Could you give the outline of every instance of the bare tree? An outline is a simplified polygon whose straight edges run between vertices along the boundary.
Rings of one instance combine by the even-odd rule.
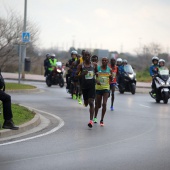
[[[10,64],[17,64],[18,62],[18,58],[16,49],[15,45],[22,43],[21,41],[21,37],[23,28],[23,21],[22,17],[16,14],[15,12],[11,11],[9,13],[8,11],[8,16],[5,18],[0,17],[0,67],[4,69]],[[38,28],[35,24],[28,21],[27,24],[27,29],[29,33],[30,31],[31,37],[31,43],[28,43],[27,45],[28,49],[28,53],[33,53],[34,49],[35,45],[36,47],[36,41],[38,40],[39,30]]]

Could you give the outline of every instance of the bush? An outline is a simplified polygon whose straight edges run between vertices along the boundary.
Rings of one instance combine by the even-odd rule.
[[[142,82],[151,82],[152,80],[152,79],[150,75],[148,69],[146,72],[146,68],[144,71],[137,72],[136,75],[137,81]]]

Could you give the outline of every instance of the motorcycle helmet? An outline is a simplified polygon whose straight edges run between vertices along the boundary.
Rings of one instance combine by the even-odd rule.
[[[117,60],[115,61],[122,63],[122,59],[121,58],[117,58]]]
[[[160,66],[160,63],[162,67],[163,66],[165,65],[165,60],[163,59],[159,59],[159,62],[158,62]],[[163,64],[161,64],[161,63],[162,63]]]
[[[55,58],[57,56],[55,54],[51,54],[51,58]]]
[[[154,60],[159,61],[159,58],[157,56],[153,56],[155,57],[152,57],[152,63]]]
[[[46,58],[50,57],[50,54],[48,52],[46,55]]]
[[[122,62],[124,63],[122,64],[128,64],[128,62],[125,58]]]
[[[77,51],[75,50],[74,49],[71,53],[71,55],[78,55]]]

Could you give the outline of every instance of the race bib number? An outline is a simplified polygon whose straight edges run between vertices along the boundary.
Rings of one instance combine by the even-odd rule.
[[[116,72],[112,72],[112,77],[115,78],[116,76]]]
[[[94,72],[92,71],[87,71],[89,72],[85,75],[85,79],[93,79],[94,77]]]
[[[99,73],[98,75],[99,81],[101,85],[108,85],[109,83],[109,78],[110,74],[108,73]]]

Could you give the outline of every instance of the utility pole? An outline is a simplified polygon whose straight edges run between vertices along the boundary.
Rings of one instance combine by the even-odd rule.
[[[25,65],[26,51],[26,43],[25,42],[23,46],[22,50],[23,48],[22,55],[22,79],[26,78],[25,77]],[[26,32],[26,27],[27,13],[27,0],[25,0],[24,11],[24,21],[23,32]]]

